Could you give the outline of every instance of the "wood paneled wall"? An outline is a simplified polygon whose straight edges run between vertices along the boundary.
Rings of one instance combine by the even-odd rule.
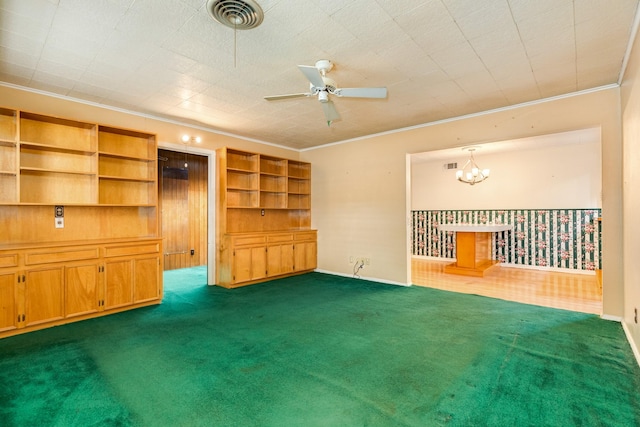
[[[171,244],[173,239],[184,239],[183,232],[179,219],[172,217],[181,213],[173,209],[163,209],[162,192],[163,188],[162,169],[167,168],[184,168],[185,160],[188,165],[188,245],[183,253],[164,253],[164,270],[170,270],[205,265],[207,261],[207,225],[208,157],[199,155],[189,154],[160,149],[158,153],[159,158],[158,165],[158,179],[160,216],[162,236],[165,240],[164,248],[178,247]],[[194,249],[194,256],[189,252]]]

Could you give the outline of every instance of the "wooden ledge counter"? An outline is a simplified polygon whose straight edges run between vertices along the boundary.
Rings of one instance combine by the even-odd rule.
[[[448,265],[444,269],[445,273],[455,274],[478,277],[483,277],[486,271],[499,262],[491,259],[491,234],[497,232],[512,230],[513,226],[505,224],[442,224],[438,226],[438,231],[451,231],[456,232],[456,262]]]

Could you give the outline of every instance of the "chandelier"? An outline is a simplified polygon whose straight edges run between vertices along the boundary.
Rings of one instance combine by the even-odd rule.
[[[468,147],[462,149],[468,151],[469,151],[470,155],[469,159],[461,169],[457,170],[456,177],[458,181],[472,185],[483,181],[488,178],[490,173],[490,169],[480,169],[476,163],[473,154],[477,147]]]

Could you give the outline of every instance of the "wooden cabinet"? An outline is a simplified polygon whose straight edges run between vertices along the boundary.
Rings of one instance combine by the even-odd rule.
[[[157,300],[161,297],[160,278],[162,272],[160,264],[160,257],[157,255],[149,257],[140,257],[133,260],[133,288],[134,292],[133,299],[134,303],[142,303],[144,302]]]
[[[291,243],[281,243],[279,244],[273,244],[267,247],[267,256],[268,260],[267,271],[269,277],[284,275],[294,272],[294,245]]]
[[[317,266],[317,236],[315,231],[310,231],[306,232],[303,232],[296,234],[295,252],[295,271],[306,271],[315,269]]]
[[[18,276],[16,272],[0,272],[0,333],[13,330],[18,328],[19,318],[18,320],[17,297],[16,293],[17,289]]]
[[[233,250],[232,269],[233,273],[232,282],[234,284],[258,280],[267,276],[266,257],[266,249],[263,245],[259,247],[239,247]]]
[[[106,310],[130,305],[133,301],[133,295],[132,264],[131,260],[119,260],[107,260],[105,263],[105,283],[104,306]]]
[[[23,286],[24,300],[22,310],[23,315],[21,319],[25,327],[33,326],[48,322],[52,322],[64,318],[64,266],[52,266],[31,270],[27,270],[21,277],[23,282],[18,284]]]
[[[63,243],[42,245],[18,245],[0,250],[0,337],[7,336],[147,305],[160,303],[162,296],[161,240],[156,238],[112,241]]]
[[[161,281],[162,269],[160,256],[161,252],[160,242],[152,240],[141,244],[133,244],[111,245],[105,248],[105,278],[106,284],[105,289],[104,308],[108,309],[160,300],[162,295]]]
[[[84,315],[98,312],[100,308],[100,296],[99,292],[101,283],[99,279],[99,275],[101,271],[101,266],[95,264],[95,262],[87,262],[65,267],[65,287],[64,291],[65,299],[65,317],[71,317]]]
[[[304,162],[227,148],[217,149],[217,186],[218,196],[216,210],[216,240],[218,251],[216,259],[216,284],[227,287],[235,287],[316,269],[316,232],[310,229],[311,221],[311,165]]]
[[[276,232],[242,233],[229,234],[225,236],[220,253],[222,270],[218,271],[219,279],[219,284],[225,287],[232,288],[260,282],[272,278],[310,271],[316,268],[316,242],[317,238],[315,229],[306,231]]]

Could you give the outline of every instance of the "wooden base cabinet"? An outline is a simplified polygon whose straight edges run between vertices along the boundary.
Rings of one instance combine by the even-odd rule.
[[[225,235],[224,244],[220,246],[219,280],[217,284],[227,288],[233,288],[260,282],[269,279],[307,272],[316,268],[316,255],[317,235],[315,230],[303,230],[305,231],[253,233],[242,233]]]
[[[10,248],[0,246],[0,338],[8,336],[148,305],[160,303],[162,298],[161,240],[156,238],[75,243],[54,243],[47,245],[14,245]]]

